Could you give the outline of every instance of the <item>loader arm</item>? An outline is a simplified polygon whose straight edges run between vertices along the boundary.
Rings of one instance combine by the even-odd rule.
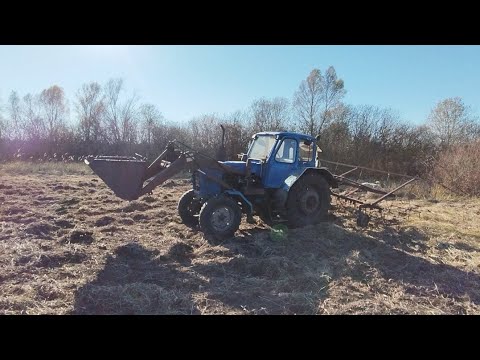
[[[158,186],[162,184],[167,180],[174,176],[184,169],[187,162],[186,156],[182,153],[176,160],[168,165],[155,175],[150,178],[146,180],[147,182],[142,188],[139,196],[144,195],[152,191]]]

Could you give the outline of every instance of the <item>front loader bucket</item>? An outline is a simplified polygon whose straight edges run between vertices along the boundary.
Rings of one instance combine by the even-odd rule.
[[[143,183],[147,168],[147,164],[145,161],[137,159],[133,157],[107,156],[98,156],[100,157],[86,159],[85,163],[90,166],[94,173],[99,176],[112,191],[119,197],[125,200],[136,200],[141,195]]]

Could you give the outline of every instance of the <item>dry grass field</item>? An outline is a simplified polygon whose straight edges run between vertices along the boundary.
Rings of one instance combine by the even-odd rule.
[[[344,204],[334,203],[329,222],[281,233],[266,226],[257,218],[257,226],[244,222],[234,238],[218,243],[204,237],[202,233],[181,223],[176,208],[178,199],[189,187],[189,179],[173,179],[156,189],[153,194],[132,202],[121,201],[83,164],[1,164],[0,169],[0,314],[480,314],[480,199],[421,200],[404,198],[385,203],[386,211],[381,215],[373,213],[369,228],[363,229],[356,227],[354,216]]]

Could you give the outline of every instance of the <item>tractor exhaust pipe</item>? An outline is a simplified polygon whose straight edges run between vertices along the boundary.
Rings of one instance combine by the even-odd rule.
[[[221,161],[225,161],[226,159],[225,139],[225,129],[223,125],[220,125],[220,126],[222,130],[222,142],[220,147],[217,152],[216,159],[216,160]]]

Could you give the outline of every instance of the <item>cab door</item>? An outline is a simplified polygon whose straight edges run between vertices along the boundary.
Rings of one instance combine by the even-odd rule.
[[[267,188],[279,188],[287,177],[294,173],[298,166],[297,158],[298,148],[298,143],[296,139],[292,138],[283,138],[274,151],[274,155],[269,159],[268,158],[266,175],[264,179],[264,186]]]

